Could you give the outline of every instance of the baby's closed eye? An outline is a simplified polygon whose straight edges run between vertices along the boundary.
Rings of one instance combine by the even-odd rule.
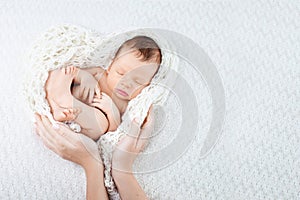
[[[141,81],[137,80],[135,80],[136,83],[140,85],[144,85],[143,84]]]

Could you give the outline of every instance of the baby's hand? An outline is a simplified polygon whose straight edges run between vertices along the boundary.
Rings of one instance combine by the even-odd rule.
[[[114,123],[112,124],[119,125],[120,123],[120,114],[119,110],[116,105],[110,97],[106,94],[102,92],[101,91],[102,96],[101,98],[95,97],[90,105],[100,109],[106,114],[111,124],[112,121]]]
[[[102,96],[101,98],[97,97],[93,98],[92,103],[89,105],[96,107],[100,109],[108,115],[112,115],[114,110],[116,107],[115,103],[113,101],[106,93],[101,92]]]
[[[101,92],[100,87],[97,81],[93,75],[85,71],[81,70],[79,70],[77,80],[80,84],[80,85],[77,96],[78,95],[79,96],[81,101],[85,102],[88,104],[92,103],[95,93],[97,97],[101,97]]]

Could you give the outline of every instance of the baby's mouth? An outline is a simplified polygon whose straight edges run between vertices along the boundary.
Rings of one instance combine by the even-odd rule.
[[[116,89],[117,93],[125,97],[129,96],[128,95],[126,92],[120,89]]]

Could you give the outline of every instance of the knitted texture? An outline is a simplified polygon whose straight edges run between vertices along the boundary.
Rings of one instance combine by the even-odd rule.
[[[162,62],[158,71],[151,81],[150,85],[143,89],[139,95],[129,102],[125,112],[122,117],[121,123],[117,130],[112,132],[108,132],[98,140],[99,151],[105,167],[105,184],[112,199],[119,197],[111,175],[111,166],[112,152],[116,144],[129,129],[131,122],[134,118],[138,119],[139,126],[143,122],[151,105],[153,104],[162,105],[167,98],[169,92],[165,85],[167,83],[169,87],[174,84],[175,78],[168,75],[170,69],[177,71],[177,58],[172,52],[171,47],[166,40],[151,32],[151,30],[142,29],[125,31],[122,33],[113,33],[105,35],[78,26],[65,24],[61,26],[51,28],[42,35],[37,41],[28,55],[28,63],[30,66],[24,82],[24,94],[30,106],[32,113],[36,112],[47,115],[50,120],[53,124],[57,123],[51,114],[49,105],[45,97],[45,92],[44,88],[48,75],[48,71],[72,65],[83,68],[98,66],[108,67],[112,60],[119,46],[127,40],[138,35],[145,35],[150,37],[155,40],[161,49],[162,55]],[[81,130],[77,123],[67,121],[64,123],[77,133]]]
[[[20,199],[29,200],[38,199],[81,200],[86,199],[86,177],[82,167],[63,159],[46,147],[34,132],[30,119],[32,111],[27,108],[28,101],[21,98],[23,73],[31,70],[31,66],[21,58],[37,37],[51,26],[66,23],[78,24],[91,28],[105,34],[126,27],[152,27],[171,30],[182,34],[192,39],[209,55],[222,79],[225,92],[226,112],[225,122],[220,139],[210,154],[206,158],[200,159],[200,149],[211,120],[211,112],[210,94],[193,68],[185,63],[179,67],[184,77],[195,92],[199,108],[199,126],[193,143],[179,159],[162,169],[149,173],[137,174],[136,177],[150,199],[157,200],[173,199],[180,200],[194,199],[213,200],[241,199],[262,200],[298,200],[300,196],[300,145],[299,126],[300,73],[299,62],[300,55],[299,36],[299,18],[300,2],[295,0],[286,1],[262,0],[224,0],[220,1],[196,0],[185,1],[173,0],[150,1],[146,0],[134,1],[127,0],[117,1],[104,0],[98,1],[64,1],[58,0],[44,1],[29,0],[25,1],[0,1],[0,22],[1,26],[0,43],[0,58],[1,62],[0,85],[1,96],[0,145],[0,199]],[[167,112],[163,115],[158,114],[156,120],[164,124],[164,132],[158,135],[158,140],[147,145],[147,151],[156,151],[165,147],[176,137],[180,113],[179,104],[169,98],[164,107]]]

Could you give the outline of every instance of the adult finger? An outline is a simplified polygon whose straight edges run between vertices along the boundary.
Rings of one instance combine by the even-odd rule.
[[[47,134],[47,130],[46,132],[45,129],[41,129],[38,125],[36,128],[36,131],[39,135],[43,143],[47,148],[56,153],[58,153],[58,151],[55,146],[53,142],[51,142],[47,136],[48,132]]]
[[[61,140],[59,141],[58,141],[54,139],[52,134],[48,131],[44,124],[42,120],[43,117],[42,116],[38,116],[36,119],[38,124],[37,126],[37,130],[39,133],[43,143],[46,147],[55,153],[62,157],[63,157],[63,155],[61,151],[62,147],[64,147],[64,146]]]
[[[72,131],[64,126],[60,124],[58,126],[59,129],[55,129],[49,120],[46,116],[42,116],[41,118],[44,125],[45,129],[54,140],[54,143],[58,144],[60,146],[67,146],[71,147],[75,146],[71,143],[73,143],[76,141],[77,141],[75,136],[76,136],[75,132]]]
[[[148,112],[144,122],[142,125],[142,128],[144,128],[148,126],[153,126],[154,124],[154,115],[153,106],[151,105]]]
[[[55,143],[55,140],[51,134],[46,130],[46,128],[43,123],[40,115],[36,114],[35,115],[35,116],[37,127],[38,132],[43,139],[44,137],[44,141],[48,141],[46,142],[53,144]]]
[[[154,114],[153,109],[151,104],[150,110],[149,108],[148,114],[145,120],[147,121],[142,125],[140,133],[136,143],[136,145],[135,147],[140,150],[143,150],[146,144],[149,142],[150,138],[151,135],[154,129]]]
[[[74,142],[75,144],[78,140],[78,137],[76,133],[72,131],[68,128],[63,125],[59,124],[58,127],[58,129],[54,129],[54,128],[48,118],[44,116],[42,116],[42,121],[45,127],[45,128],[56,140],[62,142],[60,143],[66,145],[70,146],[74,146]]]
[[[131,121],[129,131],[128,130],[127,135],[133,138],[136,138],[137,139],[140,133],[140,127],[136,119],[135,119]]]
[[[147,126],[141,129],[139,136],[136,140],[135,143],[135,148],[139,151],[143,150],[146,145],[149,141],[152,133],[154,129],[152,125],[148,125],[150,126]]]

